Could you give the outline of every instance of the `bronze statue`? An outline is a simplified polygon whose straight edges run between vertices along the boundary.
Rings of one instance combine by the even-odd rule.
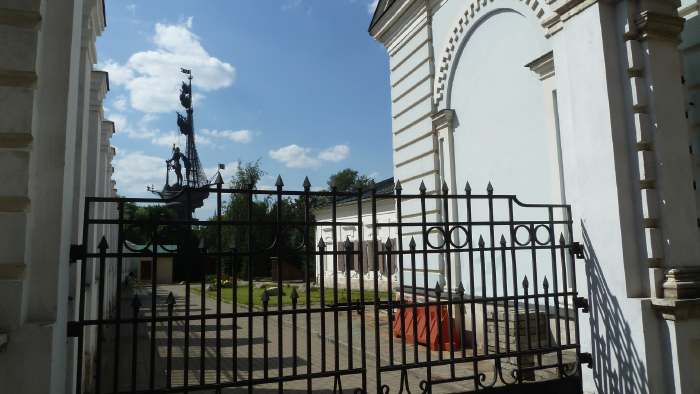
[[[180,148],[173,145],[173,154],[171,159],[165,161],[171,169],[172,168],[176,175],[177,179],[176,184],[182,186],[182,175],[181,168],[180,159],[182,159],[186,172],[186,181],[189,185],[190,177],[190,163],[188,158],[180,152]]]

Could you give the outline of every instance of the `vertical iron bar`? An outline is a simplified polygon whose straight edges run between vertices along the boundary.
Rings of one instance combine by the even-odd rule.
[[[216,293],[216,370],[216,381],[217,387],[216,392],[220,394],[221,390],[218,386],[221,384],[221,308],[222,296],[221,292],[222,280],[222,223],[222,198],[221,194],[222,190],[222,183],[217,181],[217,191],[216,195],[217,201],[217,252]],[[233,308],[235,309],[235,304],[233,304]],[[233,326],[231,330],[235,330]]]
[[[419,362],[418,344],[417,311],[417,290],[416,279],[417,281],[416,272],[416,245],[414,237],[411,237],[411,240],[409,244],[410,251],[411,271],[411,279],[412,283],[411,298],[412,316],[413,322],[412,326],[413,330],[414,364]]]
[[[269,375],[268,374],[269,367],[268,369],[268,318],[269,294],[266,288],[262,293],[263,311],[263,369],[264,379],[268,379]],[[278,287],[278,293],[280,290]]]
[[[549,303],[549,286],[547,277],[545,275],[544,279],[543,284],[545,306],[545,320],[548,324],[550,318]],[[549,348],[553,347],[552,346],[551,336],[546,334],[547,338],[547,343]]]
[[[249,184],[246,191],[247,199],[247,236],[248,259],[247,263],[248,285],[248,332],[248,393],[253,393],[253,387],[252,382],[253,378],[253,325],[254,321],[252,313],[254,309],[253,304],[253,250],[254,244],[252,231],[253,209],[253,184]]]
[[[131,306],[132,306],[133,315],[132,330],[132,349],[131,372],[131,392],[134,393],[136,392],[138,353],[138,324],[139,308],[141,307],[141,303],[138,295],[134,295]]]
[[[124,230],[123,226],[124,214],[124,202],[118,202],[118,220],[117,269],[116,290],[115,331],[115,341],[114,348],[113,371],[114,375],[113,386],[113,392],[118,392],[119,386],[120,357],[121,325],[121,298],[123,262],[123,256]]]
[[[491,262],[491,279],[493,303],[494,341],[495,346],[494,346],[496,355],[500,354],[500,338],[499,327],[498,304],[496,297],[498,297],[497,284],[496,259],[495,254],[495,240],[493,204],[493,189],[490,183],[488,188],[487,186],[488,202],[489,224],[490,252]],[[496,358],[497,362],[500,359]]]
[[[232,250],[231,280],[232,282],[232,376],[233,383],[238,381],[238,337],[237,329],[238,315],[237,311],[238,307],[238,299],[237,295],[238,291],[239,259],[238,250],[235,246]]]
[[[296,286],[294,286],[291,291],[292,311],[293,309],[292,318],[292,348],[293,370],[293,375],[296,376],[297,374],[297,313],[298,315],[297,306],[298,295],[297,293]]]
[[[532,351],[532,347],[530,331],[529,304],[530,302],[528,297],[529,295],[529,283],[526,275],[522,283],[523,288],[525,305],[524,304],[525,314],[525,332],[527,348],[527,351]]]
[[[536,254],[537,236],[535,224],[530,224],[530,236],[531,234],[530,246],[532,259],[533,279],[533,295],[535,314],[535,335],[537,343],[536,344],[536,349],[539,349],[541,345],[541,336],[539,298],[537,267],[537,258]],[[537,352],[537,359],[538,365],[542,366],[542,356],[540,352]],[[529,315],[528,320],[529,322]]]
[[[310,237],[310,232],[312,224],[310,210],[310,198],[309,194],[311,185],[307,177],[305,178],[304,185],[304,212],[305,228],[304,235],[305,257],[306,258],[304,275],[305,279],[306,334],[306,348],[307,368],[306,372],[307,378],[307,391],[312,392],[312,380],[311,376],[312,370],[311,337],[311,325],[310,300],[311,296],[310,273],[310,267],[312,259],[312,253],[311,249],[314,238]]]
[[[389,235],[385,244],[386,256],[385,260],[387,267],[387,307],[388,323],[387,327],[389,360],[389,365],[394,365],[394,357],[393,334],[392,332],[394,319],[393,312],[392,279],[392,261],[391,257],[393,254],[393,246]]]
[[[205,376],[206,346],[205,348],[206,340],[206,284],[206,280],[208,269],[208,260],[203,247],[199,247],[197,256],[199,261],[201,278],[200,305],[200,360],[199,381],[199,385],[203,385],[206,383]]]
[[[325,285],[324,281],[325,273],[325,243],[322,237],[320,237],[318,245],[319,253],[320,269],[322,272],[320,276],[320,302],[321,338],[321,371],[326,373],[326,329],[325,314],[326,310],[325,299]]]
[[[552,264],[553,292],[552,294],[555,308],[556,332],[557,359],[558,363],[557,374],[562,378],[562,369],[563,365],[561,345],[560,309],[559,300],[559,294],[558,275],[556,263],[557,259],[556,246],[556,239],[553,221],[554,217],[552,207],[549,208],[549,222],[550,247]]]
[[[466,201],[468,241],[469,243],[468,253],[469,275],[470,297],[471,331],[472,329],[472,354],[474,358],[473,364],[474,376],[474,389],[478,391],[479,383],[479,373],[478,362],[476,358],[478,354],[478,342],[476,326],[475,284],[474,275],[474,257],[473,236],[472,213],[472,197],[470,184],[468,182],[465,187]]]
[[[431,348],[430,344],[431,340],[430,325],[430,305],[428,263],[428,239],[429,235],[427,230],[426,203],[426,187],[422,180],[419,189],[420,194],[421,216],[422,252],[423,264],[423,277],[424,299],[424,320],[426,324],[426,378],[428,393],[432,393],[432,389]]]
[[[80,332],[78,338],[78,345],[76,361],[77,368],[76,379],[76,394],[82,394],[83,364],[84,334],[84,327],[82,324],[84,320],[85,306],[85,293],[87,260],[86,253],[81,257],[80,276],[80,288],[78,312],[78,321],[80,325]],[[86,252],[89,247],[88,241],[89,227],[90,198],[88,197],[85,202],[83,216],[83,225],[82,244]]]
[[[508,199],[509,209],[509,226],[510,240],[511,262],[512,267],[514,300],[514,316],[515,320],[514,327],[516,347],[516,352],[521,352],[520,331],[519,304],[517,271],[516,260],[516,232],[514,224],[514,202],[512,197]],[[516,360],[516,367],[518,383],[522,383],[521,365],[522,357],[517,355]]]
[[[397,216],[397,229],[398,259],[399,291],[399,303],[401,334],[401,363],[405,368],[406,362],[406,346],[405,313],[405,294],[404,271],[403,251],[402,210],[402,196],[401,198],[402,189],[399,181],[395,190],[397,201],[396,200]]]
[[[443,221],[444,225],[443,229],[444,233],[445,262],[447,281],[447,298],[448,305],[447,309],[448,315],[448,321],[447,321],[450,363],[450,374],[451,378],[455,378],[454,345],[454,339],[453,324],[454,320],[453,311],[454,306],[453,301],[452,262],[451,255],[451,236],[449,218],[449,199],[448,195],[449,191],[447,184],[443,182],[443,188],[442,186],[443,196],[442,200],[443,202]]]
[[[501,265],[502,273],[503,295],[504,299],[503,304],[504,311],[505,335],[505,341],[506,353],[511,353],[510,338],[510,330],[508,298],[508,282],[507,277],[506,246],[506,238],[502,235],[500,242]]]
[[[188,222],[183,240],[183,244],[184,250],[186,271],[185,292],[185,321],[184,346],[183,385],[186,393],[188,392],[189,382],[190,336],[190,323],[191,293],[191,282],[192,272],[191,265],[193,264],[192,260],[194,256],[193,243],[193,238],[191,232],[191,194],[186,191],[186,205]]]
[[[488,326],[487,301],[486,285],[486,281],[485,250],[485,243],[483,238],[481,234],[478,242],[479,250],[480,269],[481,283],[481,289],[482,297],[481,301],[483,321],[483,337],[484,355],[489,355]]]
[[[346,275],[346,294],[347,316],[347,322],[346,322],[348,338],[348,369],[353,369],[353,355],[352,317],[352,301],[351,282],[350,271],[354,261],[354,250],[353,243],[346,239],[345,247]]]
[[[358,254],[359,276],[360,302],[359,308],[360,318],[360,336],[362,380],[361,385],[363,393],[367,393],[366,364],[365,322],[365,308],[364,265],[364,254],[363,219],[362,203],[363,191],[361,187],[358,190],[357,206],[358,224],[358,243],[359,247]]]
[[[159,220],[156,217],[152,237],[152,249],[153,247],[151,270],[152,268],[151,279],[151,317],[150,338],[149,381],[149,388],[152,392],[155,387],[155,375],[156,331],[156,321],[157,281],[157,270],[158,240],[157,242]]]
[[[332,235],[334,247],[334,252],[332,256],[333,260],[333,305],[334,337],[334,370],[336,374],[335,377],[336,381],[338,377],[337,373],[340,369],[339,360],[339,346],[338,307],[338,254],[339,244],[337,236],[337,189],[332,186]]]
[[[443,332],[441,318],[442,318],[441,301],[441,297],[442,289],[439,280],[436,285],[435,291],[436,303],[436,315],[438,335],[438,344],[439,360],[442,361],[444,357],[443,354]]]
[[[277,315],[278,363],[278,378],[283,377],[283,336],[282,321],[283,317],[282,312],[282,296],[283,292],[282,281],[282,265],[280,247],[282,240],[282,231],[281,227],[282,213],[282,191],[283,185],[281,177],[278,176],[276,187],[277,206],[276,210],[275,233],[275,251],[277,267]],[[282,394],[283,388],[283,380],[278,380],[278,392]]]
[[[105,276],[105,268],[106,252],[108,248],[107,242],[104,235],[98,247],[100,256],[99,257],[98,307],[97,341],[96,346],[96,360],[95,391],[97,394],[101,393],[101,382],[102,352],[102,346],[103,326],[102,322],[104,315]]]
[[[173,327],[173,312],[175,301],[174,296],[171,291],[168,296],[167,305],[168,310],[167,333],[167,356],[166,361],[167,365],[166,370],[167,375],[166,378],[166,386],[169,390],[172,386],[172,349]]]
[[[566,337],[567,345],[571,345],[570,330],[570,320],[568,287],[566,260],[565,251],[569,248],[564,237],[561,233],[560,242],[560,251],[561,257],[560,257],[562,268],[562,288],[564,292],[564,307],[566,330]]]
[[[381,303],[379,292],[378,273],[379,275],[379,251],[378,232],[380,227],[377,222],[376,191],[376,187],[372,183],[370,190],[372,220],[373,266],[374,271],[373,276],[374,306],[374,320],[375,334],[374,338],[375,346],[375,358],[376,364],[375,368],[377,393],[381,393],[381,363],[379,319],[379,311]]]

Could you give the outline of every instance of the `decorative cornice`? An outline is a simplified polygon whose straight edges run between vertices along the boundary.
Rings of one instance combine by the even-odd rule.
[[[12,87],[16,87],[33,88],[36,86],[37,76],[36,72],[32,71],[9,70],[5,69],[0,69],[0,86]]]
[[[40,23],[42,19],[41,14],[36,11],[20,10],[16,9],[0,8],[0,25],[12,26],[14,27],[28,29],[38,29]]]
[[[525,65],[525,66],[538,75],[540,80],[544,80],[549,78],[555,74],[555,69],[553,57],[553,51],[549,51],[549,52],[541,56],[529,63]]]
[[[578,14],[589,7],[597,3],[599,0],[559,0],[551,3],[553,12],[552,15],[543,20],[542,26],[547,29],[547,36],[551,37],[559,31],[563,29],[563,23],[567,20]]]
[[[453,127],[453,123],[455,115],[455,111],[452,109],[444,109],[432,115],[432,125],[435,130],[439,130],[445,128],[451,129]]]
[[[471,20],[477,19],[486,10],[494,7],[487,7],[495,0],[472,0],[468,5],[453,25],[452,33],[446,43],[441,56],[437,58],[435,82],[434,85],[434,97],[436,105],[443,99],[447,91],[447,87],[448,80],[458,53],[461,47],[463,39],[469,34],[470,30],[468,26]],[[545,10],[537,0],[521,0],[532,12],[537,19],[541,19],[545,15]]]
[[[636,39],[640,40],[655,39],[668,40],[680,43],[680,34],[683,30],[685,19],[674,15],[667,15],[649,11],[642,11],[635,19],[635,24],[637,28],[637,35]]]

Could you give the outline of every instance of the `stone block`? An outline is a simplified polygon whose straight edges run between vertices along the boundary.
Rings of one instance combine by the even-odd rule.
[[[5,133],[14,134],[23,134],[30,135],[32,130],[32,121],[34,102],[34,90],[30,88],[20,87],[0,86],[0,117],[3,121],[0,125],[0,147],[3,147],[2,138]]]
[[[26,197],[28,193],[29,165],[29,153],[24,151],[2,151],[0,154],[0,186],[0,197]],[[3,207],[0,207],[1,212]]]
[[[25,29],[7,25],[0,25],[0,69],[24,71],[34,71],[36,59],[37,33],[30,29]]]
[[[666,279],[663,285],[664,293],[664,298],[677,299],[685,299],[700,298],[700,267],[680,267],[670,269],[666,274]]]
[[[6,263],[15,264],[24,262],[26,228],[26,218],[27,214],[23,212],[16,212],[14,213],[0,213],[0,264]]]

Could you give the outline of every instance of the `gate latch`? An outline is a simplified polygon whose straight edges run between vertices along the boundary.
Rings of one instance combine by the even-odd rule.
[[[78,259],[79,260],[83,259],[86,253],[86,249],[84,245],[71,244],[70,248],[69,257],[69,262],[72,263],[76,263]]]
[[[583,297],[576,297],[574,300],[574,304],[575,308],[580,309],[582,313],[589,313],[589,304],[588,299],[587,299]]]
[[[589,369],[593,369],[593,359],[591,353],[580,353],[578,358],[579,362],[579,364],[586,364]]]
[[[82,334],[82,326],[79,322],[75,321],[69,321],[67,325],[67,337],[71,338],[72,337],[76,338],[81,336]]]
[[[579,242],[573,242],[571,246],[570,251],[573,256],[578,259],[583,259],[585,258],[584,254],[583,247]]]

